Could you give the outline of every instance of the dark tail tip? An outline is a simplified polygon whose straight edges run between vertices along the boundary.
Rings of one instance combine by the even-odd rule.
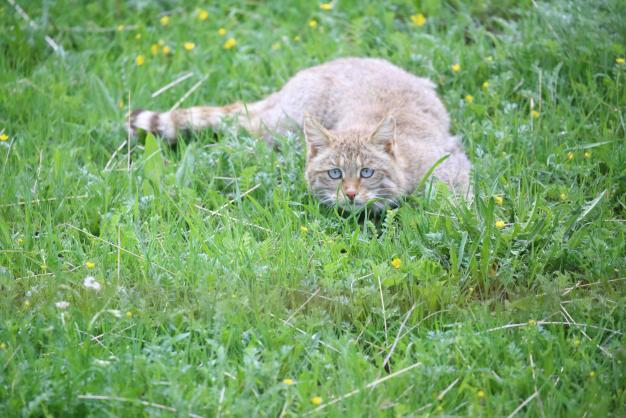
[[[133,125],[136,119],[137,115],[138,115],[143,112],[144,112],[144,109],[134,109],[130,114],[129,119],[130,125]]]

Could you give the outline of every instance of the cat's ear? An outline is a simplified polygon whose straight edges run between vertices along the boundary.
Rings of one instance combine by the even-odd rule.
[[[370,143],[382,147],[387,153],[392,154],[395,142],[396,123],[395,119],[391,116],[386,116],[380,123],[376,129],[372,134],[370,138]]]
[[[309,159],[315,156],[320,148],[326,147],[330,145],[330,135],[326,129],[310,115],[306,114],[304,117],[303,130],[307,145]]]

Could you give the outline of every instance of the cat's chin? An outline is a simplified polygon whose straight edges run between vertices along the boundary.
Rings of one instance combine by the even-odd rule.
[[[366,202],[342,202],[344,203],[335,202],[330,206],[335,206],[340,209],[346,212],[362,212],[366,210],[369,212],[377,214],[383,212],[388,209],[394,206],[384,205],[378,201],[378,203],[374,200]]]
[[[330,208],[334,208],[339,209],[343,212],[362,212],[366,210],[371,213],[379,213],[384,212],[389,209],[398,208],[398,200],[390,198],[373,198],[366,201],[359,198],[355,199],[355,201],[333,197],[326,195],[317,195],[322,204]]]
[[[367,205],[362,203],[341,203],[343,204],[338,204],[339,207],[344,210],[353,212],[356,211],[360,211],[364,209]]]

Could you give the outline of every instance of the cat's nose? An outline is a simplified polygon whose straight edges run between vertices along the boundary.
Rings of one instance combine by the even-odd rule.
[[[350,201],[354,201],[356,194],[356,192],[354,191],[346,191],[345,193],[347,197],[348,197]]]

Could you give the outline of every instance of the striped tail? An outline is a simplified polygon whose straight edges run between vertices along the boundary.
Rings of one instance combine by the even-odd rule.
[[[159,136],[167,140],[169,144],[176,144],[178,135],[183,131],[195,131],[205,129],[210,127],[215,128],[219,127],[221,120],[226,117],[236,117],[238,122],[243,128],[253,132],[259,132],[262,123],[254,110],[258,102],[247,106],[240,103],[235,103],[221,107],[202,106],[183,109],[177,109],[165,112],[158,112],[136,109],[130,115],[128,119],[128,128],[132,136],[136,134],[137,129],[141,129]]]

